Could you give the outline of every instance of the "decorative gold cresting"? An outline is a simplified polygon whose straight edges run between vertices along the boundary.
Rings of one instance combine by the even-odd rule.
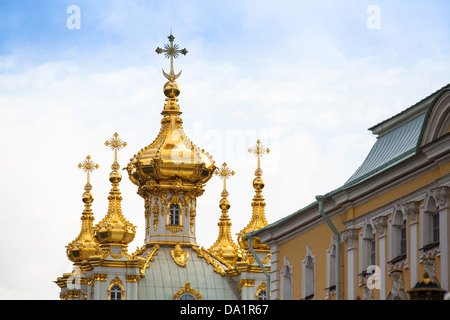
[[[108,196],[109,204],[108,212],[104,218],[95,228],[95,236],[98,242],[103,246],[118,245],[126,245],[134,239],[135,235],[135,226],[126,220],[122,213],[121,206],[121,202],[122,198],[121,193],[118,187],[122,177],[119,171],[120,166],[117,160],[117,151],[126,146],[126,143],[120,139],[116,132],[111,139],[105,142],[105,145],[110,147],[114,152],[114,161],[111,167],[113,171],[110,174],[109,179],[112,184],[112,187]]]
[[[184,287],[180,289],[177,293],[174,294],[174,300],[181,300],[189,299],[185,296],[187,295],[191,295],[193,297],[190,299],[200,300],[202,299],[202,295],[197,291],[191,287],[191,283],[189,282],[187,282]]]
[[[87,173],[87,182],[84,188],[85,191],[82,196],[82,201],[84,202],[85,206],[81,217],[82,223],[81,231],[77,238],[70,243],[66,248],[68,258],[73,262],[80,262],[98,254],[99,246],[94,236],[93,225],[94,216],[91,208],[91,204],[94,200],[91,193],[92,187],[90,183],[90,173],[99,168],[99,165],[94,163],[89,155],[88,155],[84,161],[77,166]]]
[[[222,198],[219,203],[219,207],[221,208],[222,214],[218,223],[219,229],[219,234],[215,244],[208,249],[208,253],[217,258],[224,261],[227,265],[234,266],[236,262],[242,258],[242,253],[240,248],[236,245],[231,236],[231,222],[228,213],[231,204],[227,198],[229,194],[226,188],[226,181],[236,173],[230,169],[226,163],[223,163],[222,167],[214,173],[217,175],[223,180],[223,190],[221,193]]]
[[[261,161],[261,157],[270,152],[270,150],[263,145],[258,138],[256,145],[252,148],[248,148],[248,152],[254,154],[257,158],[257,168],[255,172],[255,178],[253,181],[253,186],[255,190],[255,195],[253,199],[252,206],[253,207],[251,220],[247,226],[238,234],[238,240],[239,244],[244,250],[248,251],[248,243],[245,234],[262,228],[268,225],[267,221],[266,221],[264,208],[266,204],[262,195],[262,190],[265,186],[262,178]],[[253,237],[253,248],[256,249],[267,250],[270,248],[265,244],[261,243],[259,237]]]

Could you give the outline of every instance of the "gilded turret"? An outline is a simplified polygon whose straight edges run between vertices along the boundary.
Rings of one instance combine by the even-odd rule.
[[[99,245],[94,237],[93,230],[93,222],[94,218],[91,205],[94,199],[91,193],[92,187],[90,183],[90,173],[99,167],[98,164],[93,163],[89,154],[84,161],[77,166],[87,173],[87,182],[84,188],[85,192],[83,193],[82,200],[85,206],[81,217],[82,223],[81,232],[66,248],[68,258],[73,262],[81,262],[99,253]]]
[[[175,81],[182,73],[174,74],[173,59],[188,53],[186,49],[178,49],[178,45],[173,43],[175,38],[170,34],[168,44],[162,49],[158,47],[156,53],[165,53],[165,57],[170,59],[170,73],[162,72],[168,81],[164,86],[163,91],[166,97],[162,115],[160,132],[154,141],[131,158],[127,168],[130,180],[138,187],[138,194],[144,198],[145,204],[146,230],[146,242],[157,241],[175,241],[195,243],[195,227],[196,205],[197,198],[203,194],[205,183],[210,180],[216,167],[210,155],[196,146],[189,140],[184,132],[182,125],[181,113],[177,98],[180,93],[179,86]]]
[[[265,212],[264,208],[266,204],[262,195],[262,190],[264,187],[264,182],[262,178],[263,173],[260,166],[260,159],[264,154],[268,154],[270,150],[262,145],[260,140],[258,139],[256,145],[248,150],[251,153],[257,156],[257,168],[255,172],[255,177],[253,181],[253,186],[255,190],[255,195],[252,202],[252,215],[251,219],[249,223],[244,229],[239,232],[238,237],[238,242],[242,249],[246,251],[248,250],[248,242],[245,234],[262,228],[268,225],[265,216]],[[269,247],[265,244],[260,242],[260,238],[254,236],[253,240],[252,245],[254,249],[269,250]]]
[[[105,145],[110,146],[114,151],[114,161],[111,167],[113,170],[110,174],[109,179],[112,185],[108,198],[109,202],[109,206],[108,211],[104,219],[95,226],[95,238],[102,246],[119,245],[126,245],[134,239],[136,231],[134,226],[126,220],[122,213],[121,206],[122,195],[118,187],[122,177],[120,172],[118,171],[120,167],[117,161],[117,151],[127,145],[119,138],[117,132],[111,139],[105,142]]]
[[[219,203],[222,214],[218,223],[219,229],[219,236],[215,243],[208,250],[209,253],[220,260],[224,260],[228,264],[232,266],[239,260],[242,258],[242,250],[236,245],[231,236],[231,222],[228,213],[231,204],[227,198],[229,194],[226,188],[226,180],[235,174],[224,162],[222,166],[218,171],[214,172],[223,180],[223,190],[221,194],[222,198]]]

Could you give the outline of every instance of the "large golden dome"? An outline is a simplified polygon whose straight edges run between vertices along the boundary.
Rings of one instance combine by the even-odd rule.
[[[165,185],[171,185],[176,179],[181,179],[183,185],[197,186],[197,190],[210,179],[216,167],[212,158],[208,153],[194,145],[187,137],[182,126],[183,121],[180,117],[181,112],[178,103],[177,97],[180,92],[178,85],[174,80],[169,80],[164,86],[164,93],[166,96],[166,103],[162,112],[161,128],[157,137],[151,144],[146,147],[141,149],[130,161],[128,165],[128,171],[131,181],[139,187],[147,186],[151,187],[156,184],[162,187]]]
[[[165,45],[165,50],[158,47],[155,51],[159,54],[165,53],[166,58],[170,58],[170,71],[168,75],[163,69],[164,76],[169,80],[164,86],[163,91],[166,97],[166,103],[162,112],[161,128],[158,136],[151,144],[141,150],[131,159],[127,168],[131,181],[139,187],[139,194],[148,189],[166,189],[175,183],[177,188],[190,189],[189,191],[197,191],[197,195],[202,194],[202,185],[210,179],[215,169],[214,162],[209,154],[195,146],[186,136],[182,127],[182,119],[179,117],[181,113],[177,98],[180,93],[180,89],[175,81],[182,73],[174,74],[173,59],[178,57],[180,53],[184,55],[188,52],[185,48],[179,50],[178,45],[173,43],[174,39],[172,33],[168,38],[171,45]]]

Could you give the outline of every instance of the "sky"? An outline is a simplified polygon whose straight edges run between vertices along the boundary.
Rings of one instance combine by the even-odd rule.
[[[53,281],[73,269],[64,249],[79,234],[86,174],[76,166],[89,155],[101,166],[91,176],[95,225],[107,212],[110,173],[114,153],[103,144],[117,132],[128,145],[118,153],[119,164],[124,168],[135,153],[152,142],[159,132],[164,102],[162,69],[169,71],[169,61],[154,51],[168,42],[167,36],[172,32],[179,47],[188,49],[188,54],[174,61],[175,72],[184,71],[177,81],[181,90],[179,98],[184,131],[193,143],[211,154],[218,168],[224,162],[237,173],[227,181],[233,236],[246,226],[251,217],[252,181],[258,160],[247,151],[259,140],[271,150],[261,161],[265,185],[266,219],[272,223],[314,202],[316,195],[325,194],[343,185],[362,163],[376,140],[368,128],[404,110],[450,82],[450,4],[444,0],[384,1],[380,0],[302,1],[174,1],[2,0],[0,4],[0,133],[2,138],[0,164],[0,208],[3,230],[0,234],[0,299],[59,299],[59,289]],[[219,205],[222,182],[216,175],[207,184],[197,206],[197,242],[208,249],[218,236]],[[120,186],[123,195],[122,208],[125,217],[137,227],[137,235],[128,248],[131,253],[144,244],[144,204],[135,187],[124,173]]]

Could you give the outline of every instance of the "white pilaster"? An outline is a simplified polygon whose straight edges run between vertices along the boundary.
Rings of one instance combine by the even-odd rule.
[[[387,216],[381,216],[374,219],[373,222],[378,234],[379,261],[380,273],[380,300],[386,300],[386,276],[387,272],[386,267],[387,262],[386,247],[386,238]]]
[[[342,241],[347,243],[347,289],[348,295],[347,300],[355,300],[356,296],[357,275],[356,266],[357,261],[356,260],[358,232],[357,229],[352,228],[342,232],[341,237]]]

